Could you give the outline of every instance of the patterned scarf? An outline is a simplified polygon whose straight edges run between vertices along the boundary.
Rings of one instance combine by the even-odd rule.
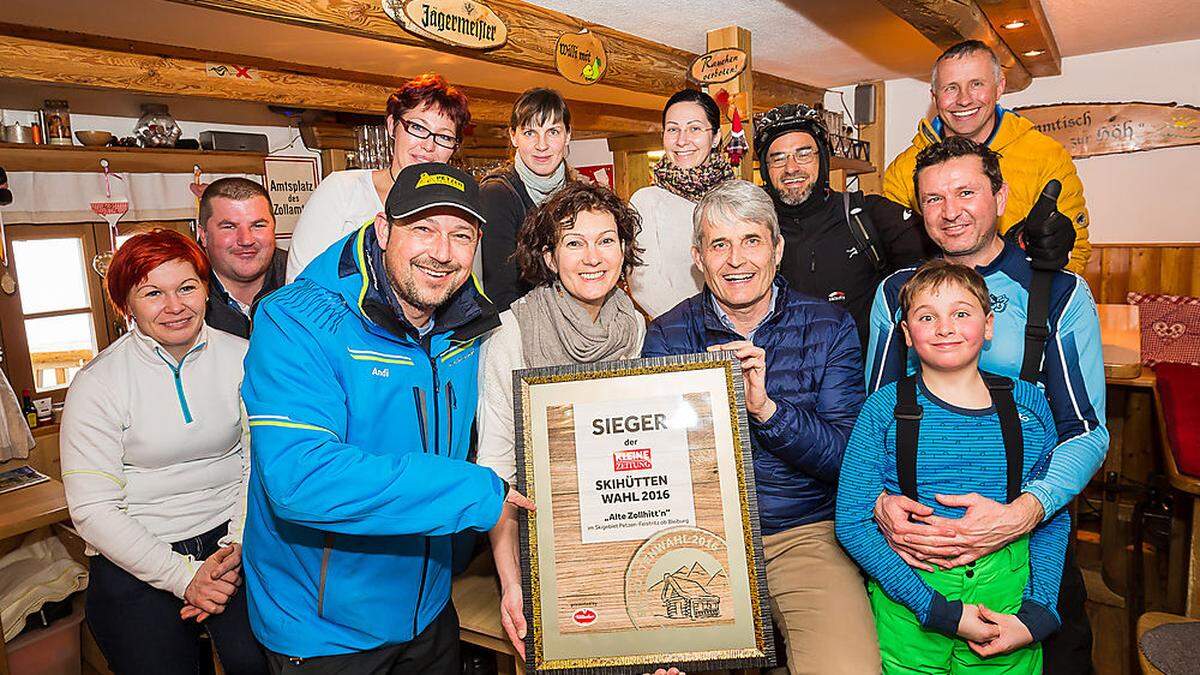
[[[698,202],[708,190],[725,181],[734,178],[734,171],[722,152],[715,148],[701,165],[688,169],[682,169],[671,163],[666,155],[652,168],[656,185],[673,193],[694,202]]]

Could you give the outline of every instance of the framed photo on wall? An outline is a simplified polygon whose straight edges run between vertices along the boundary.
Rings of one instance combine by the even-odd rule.
[[[773,664],[775,654],[767,595],[741,368],[728,352],[522,370],[514,373],[518,488],[537,503],[538,510],[520,517],[522,576],[527,621],[526,658],[528,672],[644,673],[662,665],[689,670],[760,667]]]

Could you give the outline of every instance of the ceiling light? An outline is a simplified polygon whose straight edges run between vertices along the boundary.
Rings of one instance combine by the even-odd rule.
[[[1023,56],[1028,57],[1036,57],[1041,55],[1046,52],[1043,50],[1031,50],[1023,53]]]
[[[1027,25],[1027,22],[1020,20],[1014,20],[1014,21],[1004,24],[1003,28],[1010,30],[1015,30],[1023,27]]]

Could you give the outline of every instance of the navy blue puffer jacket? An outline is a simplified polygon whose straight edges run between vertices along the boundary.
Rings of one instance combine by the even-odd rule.
[[[852,318],[844,310],[790,289],[778,275],[774,282],[777,292],[775,309],[755,331],[752,342],[766,351],[768,396],[779,406],[777,412],[762,425],[750,417],[750,427],[762,533],[771,534],[809,523],[833,519],[836,486],[844,450],[865,397],[862,360],[857,332]],[[724,325],[714,307],[709,289],[681,303],[649,325],[641,356],[650,357],[704,352],[709,346],[744,339]]]

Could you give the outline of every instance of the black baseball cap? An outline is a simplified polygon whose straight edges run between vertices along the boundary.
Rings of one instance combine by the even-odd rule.
[[[470,174],[445,163],[431,162],[411,165],[401,170],[386,199],[385,212],[390,220],[401,219],[433,207],[453,207],[474,218],[480,226],[484,222],[478,184]]]

